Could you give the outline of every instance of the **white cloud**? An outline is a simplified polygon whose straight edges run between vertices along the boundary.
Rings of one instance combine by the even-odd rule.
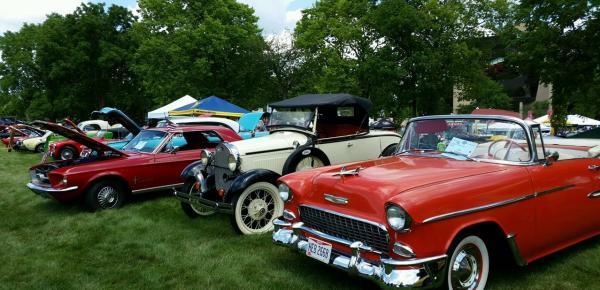
[[[288,7],[294,0],[237,0],[240,2],[251,6],[255,11],[255,15],[259,17],[258,25],[263,29],[263,34],[267,35],[278,34],[285,30],[293,30],[297,21],[302,18],[301,10],[296,10],[288,11]]]
[[[80,5],[81,0],[54,0],[50,1],[28,0],[0,0],[0,34],[8,30],[15,31],[19,30],[24,23],[39,23],[44,21],[47,15],[53,13],[66,14],[72,12],[76,7]]]

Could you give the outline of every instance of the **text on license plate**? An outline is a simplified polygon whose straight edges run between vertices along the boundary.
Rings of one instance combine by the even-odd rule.
[[[308,238],[308,245],[306,251],[306,255],[313,258],[325,263],[329,263],[330,257],[331,256],[332,244],[328,243],[312,238]]]

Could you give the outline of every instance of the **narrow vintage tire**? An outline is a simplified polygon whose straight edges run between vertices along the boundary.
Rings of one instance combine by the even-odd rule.
[[[234,213],[231,219],[234,228],[240,233],[246,235],[267,233],[273,229],[272,221],[283,214],[283,202],[279,196],[278,190],[273,184],[266,182],[259,182],[253,184],[248,187],[240,194],[234,197],[232,204],[234,209]]]
[[[383,157],[392,156],[396,150],[398,145],[398,143],[395,143],[388,145],[382,152],[380,156],[381,157]]]
[[[73,159],[78,157],[75,148],[74,148],[70,146],[66,146],[60,150],[59,155],[59,159],[62,160],[68,160]]]
[[[45,144],[43,143],[36,145],[35,149],[33,150],[38,153],[42,153],[44,152],[44,148]]]
[[[123,204],[125,199],[125,190],[118,180],[106,179],[94,183],[85,193],[84,201],[87,207],[92,211],[116,208],[120,208]]]
[[[330,163],[327,157],[323,152],[316,148],[308,147],[301,147],[296,151],[289,156],[285,163],[282,171],[282,175],[284,175],[295,172],[330,165]]]
[[[182,210],[188,217],[192,218],[196,218],[200,216],[208,216],[212,215],[217,212],[212,208],[200,205],[192,205],[184,202],[180,202]],[[198,190],[195,187],[195,180],[188,180],[185,184],[182,190],[189,194],[198,194]]]
[[[447,254],[449,258],[446,270],[446,288],[451,290],[474,289],[481,290],[485,289],[489,273],[489,265],[490,261],[487,247],[485,243],[480,237],[473,235],[468,235],[461,239],[457,239]]]

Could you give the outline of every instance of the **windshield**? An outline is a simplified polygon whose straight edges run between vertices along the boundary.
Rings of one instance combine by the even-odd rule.
[[[307,108],[278,108],[271,113],[270,119],[268,125],[270,127],[286,126],[297,127],[304,129],[311,130],[313,126],[314,110]]]
[[[463,160],[489,161],[498,160],[517,162],[524,162],[532,159],[525,129],[516,122],[483,118],[481,119],[433,119],[410,122],[407,127],[397,154],[421,154],[438,157],[445,157]]]
[[[141,132],[122,148],[125,151],[140,152],[149,153],[153,152],[162,142],[167,135],[167,132],[148,130],[146,130]]]

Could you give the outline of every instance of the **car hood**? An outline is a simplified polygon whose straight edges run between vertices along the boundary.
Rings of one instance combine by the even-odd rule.
[[[304,197],[302,202],[327,207],[339,207],[342,212],[348,209],[355,209],[359,207],[365,209],[366,213],[378,213],[383,209],[383,205],[391,201],[399,199],[414,203],[419,201],[405,199],[415,199],[423,197],[407,194],[406,193],[418,188],[442,184],[455,180],[507,170],[507,166],[493,163],[466,161],[443,158],[412,156],[395,156],[371,161],[354,163],[345,165],[345,170],[351,170],[361,168],[356,175],[339,175],[344,167],[338,166],[328,167],[312,178],[311,190],[303,189],[303,192],[311,192]],[[325,194],[348,199],[348,204],[336,204],[325,200]]]
[[[248,154],[254,154],[266,151],[284,149],[291,149],[295,147],[294,142],[296,142],[300,145],[305,144],[308,140],[307,135],[293,131],[277,131],[263,137],[236,141],[229,143],[236,147],[241,156]]]
[[[108,107],[105,107],[97,111],[92,112],[91,115],[92,118],[98,118],[102,117],[107,120],[111,123],[116,123],[120,124],[124,127],[131,133],[135,136],[141,131],[141,127],[125,114],[121,111],[117,109]]]
[[[53,132],[57,134],[65,137],[85,146],[93,150],[101,152],[109,151],[115,154],[123,156],[128,156],[123,152],[115,149],[107,145],[93,139],[77,132],[73,130],[69,129],[57,124],[48,122],[40,121],[35,121],[34,124],[39,127]]]

